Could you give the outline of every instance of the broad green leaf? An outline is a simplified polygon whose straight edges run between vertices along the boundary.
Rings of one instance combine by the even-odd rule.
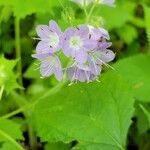
[[[16,81],[17,76],[16,75],[13,71],[14,68],[17,62],[17,60],[10,60],[6,59],[2,56],[0,56],[0,87],[2,87],[3,86],[8,93],[14,89],[19,88],[20,88],[20,87]]]
[[[79,147],[77,148],[84,147],[93,150],[103,149],[103,150],[107,149],[116,150],[125,149],[126,140],[128,129],[131,123],[131,119],[134,108],[133,106],[134,102],[131,89],[127,82],[120,76],[114,73],[108,73],[103,76],[101,83],[79,84],[67,86],[62,89],[56,94],[45,99],[40,100],[38,104],[35,107],[33,114],[32,121],[34,121],[37,131],[38,135],[41,139],[43,141],[58,142],[56,141],[69,142],[76,139],[79,143]]]
[[[10,120],[6,119],[4,119],[0,118],[0,142],[4,143],[2,144],[2,148],[0,148],[2,150],[9,150],[7,149],[11,148],[11,150],[24,150],[24,148],[15,140],[23,140],[23,138],[22,133],[20,129],[20,125]]]
[[[120,39],[121,37],[124,42],[125,40],[125,43],[130,44],[138,37],[137,31],[136,30],[133,26],[129,25],[126,25],[118,29],[118,31],[117,31],[120,37]]]
[[[6,1],[0,0],[0,5],[3,5],[12,6],[13,12],[14,12],[14,16],[15,16],[20,19],[21,18],[23,18],[27,16],[28,15],[38,12],[43,13],[52,11],[52,7],[56,6],[60,6],[60,5],[59,1],[47,0],[31,0],[33,1],[29,0],[4,0]]]
[[[123,2],[118,2],[116,5],[116,7],[112,7],[102,6],[100,9],[100,6],[98,6],[94,15],[101,16],[104,18],[106,27],[110,30],[115,28],[119,28],[126,24],[127,22],[132,20],[133,16],[133,14],[132,14],[134,9],[136,5],[134,3],[130,2],[126,2],[122,1]]]
[[[115,67],[117,73],[119,73],[131,83],[134,90],[134,97],[138,100],[143,101],[147,101],[147,103],[150,99],[150,95],[149,91],[150,87],[150,72],[149,68],[150,64],[150,55],[145,54],[140,54],[135,56],[134,56],[123,59],[117,62],[114,66],[114,69]]]
[[[10,18],[12,12],[11,11],[11,7],[7,6],[5,6],[5,8],[4,6],[0,12],[0,24],[2,21],[6,21],[4,22],[8,21],[9,17]]]

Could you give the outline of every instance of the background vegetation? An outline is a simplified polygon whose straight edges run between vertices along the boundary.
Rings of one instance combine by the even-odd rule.
[[[100,83],[94,82],[89,84],[85,83],[69,86],[67,81],[58,82],[52,77],[41,80],[37,64],[31,56],[35,49],[37,41],[32,39],[37,36],[35,30],[36,25],[41,24],[48,24],[50,19],[56,20],[63,30],[71,24],[75,25],[85,23],[85,18],[84,11],[77,4],[68,1],[36,0],[0,0],[0,150],[72,150],[70,149],[79,150],[150,150],[150,0],[116,0],[116,7],[100,6],[96,6],[91,16],[89,24],[105,27],[109,31],[113,45],[111,49],[116,53],[116,58],[112,64],[116,71],[105,68],[100,79]],[[68,61],[61,56],[64,66]],[[89,5],[87,12],[92,8]]]

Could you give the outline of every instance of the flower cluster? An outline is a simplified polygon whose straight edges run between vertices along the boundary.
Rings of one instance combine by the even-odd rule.
[[[112,43],[107,41],[110,39],[108,32],[104,29],[102,28],[95,28],[91,26],[87,25],[80,25],[76,27],[71,27],[67,29],[63,32],[61,30],[55,21],[51,20],[49,23],[49,26],[45,25],[41,25],[37,26],[36,30],[39,37],[40,42],[38,44],[36,48],[36,53],[31,56],[38,59],[41,61],[40,70],[41,74],[43,77],[47,77],[53,74],[55,75],[58,80],[61,80],[63,75],[61,63],[58,56],[57,55],[57,51],[58,51],[62,50],[65,56],[72,58],[73,61],[71,65],[67,67],[66,71],[68,79],[72,82],[78,82],[76,81],[85,82],[89,82],[97,79],[101,72],[103,64],[108,66],[108,62],[112,61],[115,57],[115,55],[112,51],[108,49],[112,44]]]

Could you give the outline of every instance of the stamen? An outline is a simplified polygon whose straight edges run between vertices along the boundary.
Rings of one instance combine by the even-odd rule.
[[[76,77],[76,72],[77,68],[76,67],[73,75],[71,79],[71,81],[75,81],[74,80]]]
[[[88,84],[90,80],[89,79],[88,75],[86,71],[84,71],[87,79],[87,82]]]
[[[33,38],[35,40],[41,40],[41,38],[35,38],[37,37]]]
[[[72,81],[67,85],[70,86],[74,84],[74,82]]]
[[[95,80],[100,83],[101,81],[98,79]]]
[[[113,70],[115,70],[115,68],[114,68],[100,59],[98,58],[96,58],[100,61],[106,66],[112,69]]]
[[[96,72],[97,75],[98,73],[95,62],[93,59],[95,58],[92,58],[92,61],[94,65],[94,68]]]
[[[34,63],[35,66],[38,66],[42,63],[38,62],[40,63]]]
[[[36,68],[33,70],[35,71],[40,69],[40,66]]]

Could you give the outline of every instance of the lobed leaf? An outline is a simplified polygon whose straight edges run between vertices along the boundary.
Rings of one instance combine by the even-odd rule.
[[[2,85],[5,89],[7,93],[8,93],[14,89],[19,88],[20,88],[20,87],[16,81],[17,77],[15,73],[14,74],[13,70],[17,62],[17,60],[10,60],[6,59],[2,56],[0,56],[0,87],[2,87]]]
[[[20,125],[19,125],[16,123],[10,120],[6,119],[4,119],[0,118],[0,142],[2,143],[2,147],[0,147],[1,150],[9,150],[7,149],[16,150],[24,150],[22,146],[18,143],[17,142],[16,140],[23,140],[23,138],[22,133],[20,129]]]
[[[144,54],[140,54],[135,56],[134,56],[123,59],[117,62],[114,66],[114,67],[116,70],[116,72],[120,74],[129,81],[132,86],[134,90],[134,97],[138,100],[146,102],[149,102],[150,100],[150,95],[149,91],[150,87],[150,71],[148,66],[150,66],[150,55]]]
[[[35,123],[38,135],[42,141],[49,141],[56,142],[58,141],[69,142],[76,139],[79,143],[77,147],[79,149],[83,147],[87,149],[97,150],[98,148],[103,149],[110,149],[114,150],[125,149],[126,140],[128,129],[131,123],[131,119],[134,108],[133,106],[134,102],[130,86],[128,84],[122,77],[114,73],[110,73],[103,76],[101,83],[80,84],[74,85],[70,87],[65,87],[59,92],[55,95],[42,100],[36,105],[33,115],[32,119]]]

